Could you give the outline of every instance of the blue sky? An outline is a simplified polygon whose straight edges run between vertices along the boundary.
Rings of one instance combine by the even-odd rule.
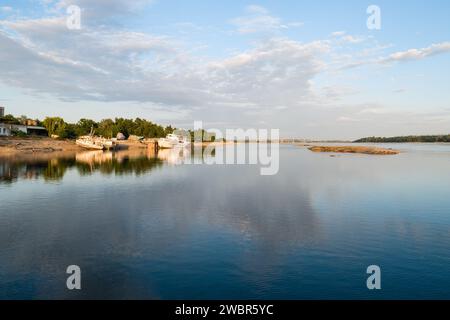
[[[271,1],[79,0],[45,0],[11,1],[0,0],[0,105],[6,106],[8,112],[42,118],[48,115],[59,115],[73,122],[84,116],[97,119],[112,117],[144,117],[160,123],[190,128],[195,120],[202,120],[208,128],[279,128],[283,137],[328,138],[350,139],[366,136],[450,133],[450,93],[448,89],[450,64],[450,1],[366,1],[358,0],[336,1]],[[66,8],[76,4],[81,10],[81,30],[69,30],[66,25]],[[377,5],[381,11],[381,30],[368,30],[366,23],[369,16],[366,11],[369,5]]]

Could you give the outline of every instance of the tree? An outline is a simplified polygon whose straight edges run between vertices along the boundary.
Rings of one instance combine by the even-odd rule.
[[[170,125],[168,126],[164,129],[164,136],[168,136],[166,135],[171,134],[177,129],[171,127]]]
[[[66,124],[64,120],[62,118],[58,117],[46,117],[43,122],[44,127],[47,129],[49,136],[51,136],[55,134],[57,135],[57,131],[61,131],[61,128]]]
[[[98,125],[94,120],[81,118],[75,126],[75,132],[77,136],[81,136],[86,135],[90,133],[92,128],[94,129],[94,130],[98,128]]]
[[[147,120],[139,118],[134,119],[119,118],[113,119],[104,119],[98,123],[94,120],[83,118],[81,119],[75,124],[66,123],[61,117],[47,117],[43,122],[37,121],[38,125],[44,126],[47,129],[49,136],[56,135],[64,139],[70,139],[89,134],[91,132],[91,128],[94,128],[96,134],[109,138],[117,136],[117,133],[121,132],[126,136],[132,135],[143,136],[147,138],[160,138],[174,132],[175,128],[171,126],[164,127]],[[7,115],[0,118],[0,122],[11,124],[17,124],[24,123],[28,120],[26,116],[22,116],[18,119],[11,115]]]
[[[64,123],[64,124],[57,129],[55,133],[57,135],[62,139],[73,139],[77,137],[76,128],[76,126],[77,125]]]
[[[136,135],[140,135],[139,132],[136,127],[136,123],[131,119],[117,118],[115,120],[115,126],[116,134],[120,132],[124,134],[127,137],[133,134]]]
[[[14,115],[9,114],[2,117],[0,117],[0,121],[1,123],[12,124],[20,124],[20,121],[13,116]]]
[[[116,128],[115,129],[115,124],[113,120],[109,119],[103,119],[98,125],[98,134],[105,137],[111,137],[116,136],[118,132]]]
[[[28,118],[26,115],[21,115],[18,120],[19,120],[20,124],[25,125],[27,124]]]
[[[354,141],[356,143],[409,143],[413,142],[422,143],[445,142],[450,142],[450,135],[433,135],[431,136],[409,136],[387,137],[370,137],[364,138]]]

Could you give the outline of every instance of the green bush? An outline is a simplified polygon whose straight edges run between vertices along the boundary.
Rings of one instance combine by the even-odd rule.
[[[28,135],[24,132],[19,130],[12,130],[11,133],[13,136],[18,137],[25,137]]]

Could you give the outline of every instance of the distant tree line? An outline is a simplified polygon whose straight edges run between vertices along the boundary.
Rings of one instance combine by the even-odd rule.
[[[96,135],[110,138],[111,137],[116,137],[118,133],[122,133],[125,137],[129,137],[131,135],[141,136],[147,138],[157,138],[164,137],[168,134],[173,132],[175,130],[170,126],[164,127],[147,120],[138,118],[134,119],[115,118],[114,120],[110,119],[104,119],[99,122],[89,119],[81,119],[75,124],[66,123],[62,118],[56,117],[48,117],[43,121],[43,125],[47,130],[50,136],[55,134],[61,138],[74,138],[85,135],[88,135],[91,131],[93,129]]]
[[[411,143],[415,142],[420,143],[446,142],[450,142],[450,134],[448,135],[437,135],[415,136],[409,136],[387,137],[368,137],[364,138],[354,141],[356,143]]]
[[[116,137],[119,132],[123,134],[127,137],[131,135],[142,136],[146,138],[157,138],[164,137],[168,134],[172,133],[175,129],[170,126],[164,127],[147,120],[138,118],[134,119],[115,118],[114,120],[110,119],[104,119],[99,122],[89,119],[81,119],[76,123],[68,123],[63,118],[57,117],[46,117],[43,121],[35,120],[35,124],[46,128],[49,136],[56,135],[63,139],[73,139],[90,133],[92,128],[96,134],[107,138]],[[25,115],[17,118],[12,115],[6,115],[0,118],[0,122],[10,124],[26,124],[28,119]]]
[[[9,114],[1,117],[0,118],[0,123],[10,124],[17,125],[26,125],[30,120],[27,116],[23,115],[22,115],[19,117],[14,117],[13,115]],[[35,119],[37,120],[32,120],[33,122],[37,124],[41,124],[39,120]]]

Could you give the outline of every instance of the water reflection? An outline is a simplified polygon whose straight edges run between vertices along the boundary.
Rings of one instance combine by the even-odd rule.
[[[9,185],[0,185],[0,267],[0,298],[72,298],[231,299],[370,298],[374,296],[365,287],[365,268],[374,262],[389,271],[383,276],[387,285],[379,297],[400,298],[448,297],[450,257],[448,253],[449,244],[450,173],[446,170],[450,154],[410,152],[391,158],[353,155],[334,157],[288,146],[281,148],[280,173],[274,176],[261,176],[256,166],[179,165],[194,155],[188,150],[165,150],[157,154],[142,150],[130,150],[113,153],[89,152],[56,157],[0,160],[4,179]],[[65,289],[66,267],[71,264],[81,265],[83,272],[83,291],[71,292]],[[10,183],[22,179],[40,179],[23,183]],[[56,185],[47,181],[62,181]]]
[[[172,155],[164,153],[160,154],[145,150],[139,150],[137,151],[124,151],[116,152],[90,151],[74,154],[63,154],[51,155],[45,154],[41,155],[0,158],[0,183],[7,184],[13,183],[19,180],[31,180],[42,179],[48,182],[53,182],[62,180],[69,169],[75,168],[81,176],[90,175],[98,172],[105,175],[127,175],[131,174],[140,175],[147,173],[156,168],[162,165],[164,161],[172,162],[176,162],[176,157]]]
[[[191,159],[195,158],[202,163],[205,157],[214,157],[216,153],[214,148],[206,154],[202,152],[195,153],[188,149],[180,149],[165,149],[157,151],[149,149],[124,150],[115,152],[93,151],[88,151],[77,153],[58,153],[12,156],[0,158],[0,183],[6,184],[15,182],[19,180],[28,180],[43,179],[48,182],[56,182],[62,180],[67,172],[69,168],[76,168],[79,174],[83,176],[92,174],[96,172],[106,175],[126,175],[130,174],[141,175],[149,172],[165,163],[171,165],[180,165]]]
[[[66,158],[66,157],[54,159],[42,159],[34,157],[30,159],[14,159],[0,160],[0,183],[6,183],[6,184],[15,182],[19,180],[31,180],[43,178],[46,181],[58,181],[63,178],[68,168],[75,165],[75,160],[71,157]]]
[[[90,175],[96,172],[106,175],[127,175],[131,174],[140,175],[145,174],[156,168],[161,166],[163,162],[155,153],[142,151],[132,152],[126,151],[114,153],[108,152],[89,151],[75,156],[76,167],[80,175]]]

